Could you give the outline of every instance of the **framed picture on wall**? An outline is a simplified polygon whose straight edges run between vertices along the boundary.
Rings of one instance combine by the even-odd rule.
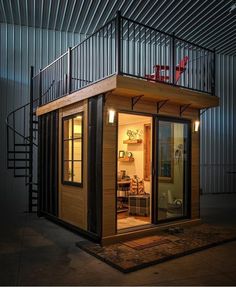
[[[119,158],[124,158],[125,154],[125,151],[121,150],[119,152]]]

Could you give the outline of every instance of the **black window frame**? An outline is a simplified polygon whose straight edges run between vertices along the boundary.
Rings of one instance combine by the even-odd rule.
[[[63,185],[68,185],[72,186],[83,187],[83,164],[84,160],[83,155],[83,149],[84,141],[83,143],[84,135],[84,113],[82,112],[78,112],[78,113],[63,117],[62,120],[62,140],[61,138],[62,146],[62,154],[61,163],[62,169],[61,180]],[[64,162],[66,161],[71,161],[72,163],[72,175],[73,173],[73,167],[74,167],[73,163],[76,162],[81,162],[81,182],[68,181],[64,180]],[[82,128],[81,137],[79,138],[74,138],[74,123],[73,119],[74,119],[79,116],[81,116],[81,124]],[[79,140],[77,139],[81,139],[81,146],[82,144],[81,151],[81,160],[74,160],[73,144],[75,140]],[[70,160],[65,160],[64,157],[64,142],[70,140],[72,141],[72,159]],[[67,120],[69,120],[72,119],[72,138],[68,139],[65,140],[64,135],[64,122]]]

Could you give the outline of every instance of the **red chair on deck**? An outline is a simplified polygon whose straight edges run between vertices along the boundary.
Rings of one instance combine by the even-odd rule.
[[[145,79],[146,78],[149,80],[153,80],[162,81],[166,82],[169,81],[170,77],[168,74],[168,72],[170,69],[171,68],[167,65],[154,65],[153,68],[154,68],[154,72],[153,74],[145,75]],[[186,70],[186,66],[188,62],[189,59],[186,55],[179,63],[176,67],[175,79],[175,83],[177,83],[178,82],[180,78],[182,73]]]

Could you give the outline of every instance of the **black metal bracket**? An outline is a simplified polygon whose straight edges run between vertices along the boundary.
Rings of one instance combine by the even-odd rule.
[[[163,101],[159,101],[155,104],[157,104],[157,115],[160,111],[160,109],[170,100],[161,100]]]
[[[111,94],[111,92],[109,92],[105,94],[104,93],[103,100],[104,106],[108,98]]]
[[[200,116],[204,114],[209,108],[205,108],[204,110],[200,112]]]
[[[131,105],[132,111],[134,107],[138,102],[144,95],[138,95],[140,96],[135,96],[131,98]]]
[[[188,104],[180,106],[180,117],[181,117],[185,110],[186,111],[191,105],[192,104]]]

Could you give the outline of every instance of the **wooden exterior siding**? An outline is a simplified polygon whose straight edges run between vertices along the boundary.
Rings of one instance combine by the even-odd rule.
[[[116,153],[117,135],[117,129],[116,125],[107,125],[107,106],[106,104],[104,111],[103,132],[103,199],[102,197],[103,203],[102,211],[103,213],[102,236],[108,236],[116,233],[116,171],[117,157]]]
[[[69,223],[84,230],[87,230],[87,156],[87,146],[88,136],[87,132],[88,120],[88,111],[87,100],[85,100],[63,108],[59,109],[59,184],[58,182],[59,190],[59,218],[64,221]],[[80,112],[83,112],[83,170],[83,187],[80,187],[62,184],[62,146],[62,118],[71,115],[75,114]]]
[[[107,97],[104,109],[103,146],[103,237],[108,237],[116,234],[116,166],[117,156],[116,152],[117,136],[117,125],[107,125],[107,112],[111,107],[117,111],[132,111],[131,98],[109,94]],[[191,134],[191,171],[192,175],[191,182],[191,219],[199,218],[199,192],[200,188],[199,173],[199,133],[192,133]],[[157,114],[156,102],[144,101],[142,98],[135,106],[133,110],[135,112],[140,112],[144,113]],[[170,117],[180,117],[180,106],[169,103],[167,103],[159,110],[159,115],[164,115]],[[193,122],[199,119],[199,109],[189,108],[182,113],[182,118],[189,119]]]

